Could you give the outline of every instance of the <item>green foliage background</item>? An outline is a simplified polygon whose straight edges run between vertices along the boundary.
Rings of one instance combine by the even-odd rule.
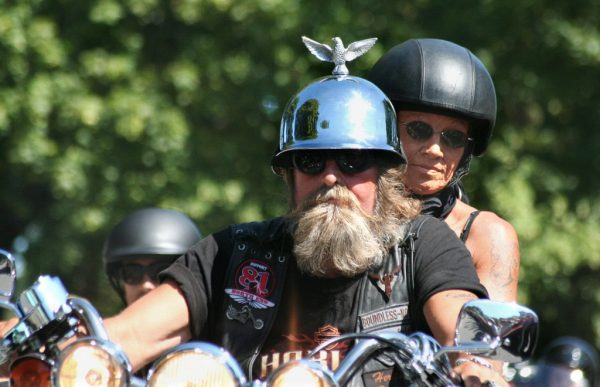
[[[332,0],[328,1],[268,0],[37,0],[0,2],[0,245],[20,256],[19,288],[28,287],[41,272],[60,276],[70,291],[87,297],[105,314],[115,313],[120,306],[102,272],[101,249],[105,233],[125,214],[140,207],[159,206],[183,211],[195,220],[205,235],[230,223],[267,218],[286,210],[284,186],[267,166],[277,141],[279,117],[289,97],[312,79],[328,74],[332,69],[309,55],[299,39],[302,34],[324,43],[338,35],[347,43],[376,35],[379,44],[349,68],[354,75],[366,76],[369,67],[389,48],[411,37],[445,38],[468,47],[485,62],[496,83],[500,112],[491,146],[484,158],[475,160],[465,183],[475,206],[495,211],[510,221],[519,232],[522,258],[520,302],[535,308],[541,319],[541,344],[558,335],[573,334],[600,345],[600,211],[596,205],[600,195],[600,46],[600,2],[593,0],[573,2],[541,0],[413,1]]]

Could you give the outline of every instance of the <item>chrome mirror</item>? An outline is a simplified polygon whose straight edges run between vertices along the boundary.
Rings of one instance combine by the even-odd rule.
[[[531,310],[515,303],[507,303],[488,300],[473,300],[464,305],[458,318],[455,341],[458,347],[472,348],[472,351],[466,350],[466,352],[478,353],[494,359],[512,363],[523,361],[531,357],[535,348],[538,336],[539,322],[537,315]],[[482,348],[482,344],[487,344],[486,348]]]
[[[16,280],[16,273],[15,262],[13,256],[8,252],[4,250],[0,249],[0,305],[5,305],[11,303],[11,299],[14,293]]]

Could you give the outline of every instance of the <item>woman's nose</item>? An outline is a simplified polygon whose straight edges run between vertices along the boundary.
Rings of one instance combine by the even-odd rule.
[[[438,133],[434,133],[423,145],[425,153],[432,156],[437,157],[442,157],[443,155],[442,147],[441,142],[441,135]]]

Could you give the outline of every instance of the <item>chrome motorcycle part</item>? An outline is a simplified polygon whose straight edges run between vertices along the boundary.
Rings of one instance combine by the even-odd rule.
[[[270,374],[266,381],[266,387],[273,387],[298,386],[313,387],[333,387],[338,385],[332,373],[324,366],[319,362],[307,359],[303,359],[288,362],[282,365]]]
[[[51,387],[51,372],[53,364],[52,360],[40,353],[33,353],[19,357],[12,362],[9,369],[10,377],[10,385],[14,387],[28,387],[32,386],[45,387]]]
[[[18,305],[32,330],[36,331],[45,326],[51,321],[61,319],[71,311],[66,302],[68,294],[59,278],[44,275],[39,277],[37,281],[28,289],[23,292],[19,298]]]
[[[40,276],[36,282],[29,288],[22,292],[15,306],[19,310],[20,320],[4,337],[0,346],[0,357],[4,358],[6,352],[15,349],[23,353],[29,350],[35,351],[47,344],[56,342],[66,336],[71,329],[73,321],[69,321],[69,314],[73,311],[67,303],[68,294],[58,277]]]
[[[80,321],[82,321],[87,330],[87,334],[105,340],[109,340],[108,335],[104,326],[100,315],[90,302],[85,299],[69,295],[68,302],[74,313]]]
[[[246,379],[238,363],[229,353],[213,344],[196,342],[190,342],[178,346],[167,352],[154,362],[148,373],[148,387],[170,386],[175,387],[179,386],[183,387],[192,385],[197,386],[211,386],[238,387],[246,383]]]
[[[341,385],[346,385],[368,360],[372,357],[374,353],[388,348],[397,352],[400,359],[406,360],[409,365],[412,361],[412,346],[408,337],[400,333],[386,332],[374,334],[353,334],[345,335],[323,343],[320,347],[324,348],[335,340],[336,341],[343,337],[347,339],[360,339],[346,355],[344,359],[335,371],[335,380]]]
[[[131,366],[125,355],[117,346],[110,342],[99,338],[87,337],[78,340],[68,346],[61,352],[55,365],[52,370],[52,377],[53,385],[60,387],[110,386],[115,387],[128,387],[131,376]]]
[[[386,332],[366,334],[365,333],[349,334],[337,337],[321,344],[317,349],[323,348],[335,342],[359,339],[335,371],[334,378],[339,385],[347,385],[370,359],[377,357],[390,366],[396,366],[402,373],[406,379],[417,385],[431,385],[426,381],[433,377],[441,385],[449,386],[453,384],[451,378],[451,368],[447,356],[436,357],[436,353],[441,346],[431,337],[419,332],[414,333],[408,336],[398,332]],[[313,350],[310,354],[315,354],[317,350]]]
[[[487,300],[475,300],[465,303],[459,315],[456,330],[455,346],[442,348],[437,352],[436,357],[451,352],[464,352],[510,363],[520,362],[531,357],[537,343],[539,324],[539,320],[536,314],[530,309],[515,303],[509,303]]]
[[[11,254],[7,251],[0,249],[0,306],[13,310],[13,304],[10,302],[14,293],[16,280],[16,268],[14,259]]]

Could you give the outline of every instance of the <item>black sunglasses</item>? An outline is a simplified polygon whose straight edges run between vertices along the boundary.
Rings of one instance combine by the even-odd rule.
[[[158,274],[170,266],[171,262],[157,262],[149,265],[143,265],[135,263],[127,263],[122,266],[120,271],[122,282],[132,285],[137,285],[142,284],[145,273],[153,283],[158,283]]]
[[[317,175],[323,172],[325,168],[326,161],[332,159],[335,161],[340,171],[346,174],[354,174],[362,172],[373,166],[375,162],[375,158],[372,152],[365,150],[303,150],[299,151],[295,151],[292,156],[293,167],[305,174],[312,175]]]
[[[441,140],[440,138],[441,143],[451,148],[457,149],[465,147],[471,139],[468,135],[461,131],[456,129],[448,129],[440,132]],[[402,123],[399,125],[405,126],[408,134],[412,138],[419,141],[425,141],[432,137],[434,130],[429,124],[421,121],[414,121],[406,123]]]

